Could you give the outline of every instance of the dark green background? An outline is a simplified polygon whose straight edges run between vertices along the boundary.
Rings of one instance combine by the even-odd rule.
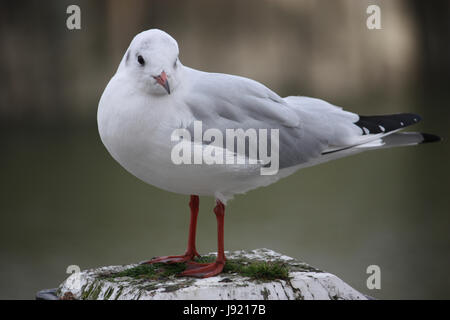
[[[52,1],[7,1],[0,3],[0,146],[0,298],[33,298],[36,291],[58,285],[66,276],[67,265],[78,265],[82,268],[137,262],[158,255],[182,253],[185,248],[189,215],[187,197],[166,192],[147,185],[127,173],[110,157],[100,141],[96,127],[96,107],[101,94],[132,38],[138,32],[154,27],[168,31],[179,41],[182,63],[203,70],[238,74],[259,80],[284,96],[298,94],[320,97],[359,114],[418,112],[425,119],[413,129],[449,137],[449,1],[359,1],[355,0],[321,1]],[[294,257],[337,275],[358,290],[378,298],[450,298],[449,147],[444,143],[371,152],[304,170],[269,187],[253,191],[230,202],[226,214],[226,250],[269,248]],[[201,198],[197,248],[204,253],[216,250],[216,230],[212,199]],[[68,31],[65,26],[67,4],[79,4],[82,11],[82,31]],[[367,4],[378,4],[382,11],[382,30],[368,31],[365,25]],[[382,290],[367,290],[365,269],[372,264],[381,266]]]

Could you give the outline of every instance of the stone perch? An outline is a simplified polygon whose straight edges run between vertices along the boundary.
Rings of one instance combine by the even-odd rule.
[[[184,269],[186,264],[175,264],[165,265],[161,264],[145,265],[134,264],[121,266],[110,266],[87,270],[70,275],[57,289],[40,291],[37,295],[37,299],[68,299],[109,300],[188,299],[201,300],[218,299],[222,300],[227,299],[267,299],[282,300],[295,299],[299,300],[308,299],[342,300],[353,299],[365,300],[369,298],[354,289],[333,274],[321,271],[292,258],[267,249],[258,249],[250,251],[243,251],[227,252],[227,263],[223,273],[215,277],[203,279],[175,276]],[[199,259],[206,262],[214,260],[216,254],[212,253]]]

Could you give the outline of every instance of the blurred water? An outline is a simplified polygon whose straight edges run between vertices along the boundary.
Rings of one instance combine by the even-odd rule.
[[[96,131],[95,114],[98,99],[134,35],[151,27],[158,27],[174,35],[179,42],[182,62],[198,69],[242,75],[261,81],[280,94],[316,95],[356,112],[367,114],[419,112],[425,121],[414,128],[450,137],[448,97],[434,98],[437,91],[448,91],[449,76],[448,31],[448,4],[444,1],[428,6],[422,1],[381,1],[383,26],[381,30],[367,30],[366,25],[366,8],[373,1],[327,0],[281,1],[150,1],[146,0],[120,1],[53,0],[47,1],[0,1],[0,70],[0,262],[0,298],[33,298],[36,291],[58,285],[66,276],[66,266],[75,264],[83,268],[140,261],[157,255],[182,253],[185,249],[189,217],[188,198],[159,190],[136,179],[116,164],[103,147]],[[301,171],[272,186],[253,191],[230,202],[226,214],[226,250],[267,247],[303,260],[315,266],[336,274],[362,292],[381,298],[450,298],[450,233],[449,202],[450,178],[448,143],[367,153]],[[216,250],[216,228],[212,199],[202,198],[198,232],[198,248],[202,253]],[[70,31],[65,27],[66,9],[69,4],[79,4],[82,9],[82,30]],[[380,265],[382,274],[381,291],[369,291],[366,287],[366,267],[372,264]],[[19,125],[25,118],[33,122]],[[424,96],[422,103],[413,97]],[[86,118],[91,124],[82,126]]]
[[[450,242],[448,144],[444,143],[366,153],[304,170],[269,187],[256,190],[229,202],[226,217],[226,250],[233,250],[266,247],[300,259],[339,276],[351,285],[365,293],[380,298],[450,298],[449,253]],[[68,265],[79,265],[82,269],[102,265],[132,263],[158,255],[182,253],[185,249],[189,216],[188,197],[165,192],[143,183],[126,172],[109,156],[100,141],[95,126],[64,129],[10,129],[2,132],[0,214],[0,298],[33,298],[36,291],[44,288],[55,287],[66,277],[65,270]],[[212,211],[213,199],[201,198],[198,232],[198,249],[204,253],[216,250],[215,217]],[[429,108],[438,112],[426,112],[425,122],[417,127],[449,137],[448,112]],[[382,274],[382,290],[371,291],[366,288],[366,267],[372,264],[380,265]]]

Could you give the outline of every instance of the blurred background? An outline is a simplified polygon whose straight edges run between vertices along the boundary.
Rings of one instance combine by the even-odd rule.
[[[135,34],[150,28],[161,28],[178,40],[182,64],[203,70],[236,74],[260,81],[281,95],[302,95],[318,97],[361,114],[412,112],[422,114],[424,121],[412,129],[449,137],[450,31],[450,2],[446,1],[314,0],[140,1],[106,1],[25,0],[0,2],[0,299],[33,299],[37,291],[58,286],[65,278],[67,265],[79,265],[82,269],[104,265],[134,263],[159,255],[183,253],[185,249],[189,219],[188,198],[149,186],[129,174],[110,157],[99,138],[96,125],[96,114],[99,98]],[[269,248],[302,260],[318,268],[334,273],[355,288],[374,297],[390,299],[450,298],[450,232],[449,201],[450,179],[448,140],[443,143],[365,153],[301,171],[269,187],[255,190],[230,202],[227,210],[225,246],[227,250]],[[204,253],[216,250],[216,222],[213,212],[213,199],[201,198],[197,248]],[[366,8],[372,3],[381,7],[381,30],[368,30]],[[81,7],[81,30],[68,30],[66,9],[72,3]],[[374,264],[381,267],[381,290],[368,290],[366,268]]]

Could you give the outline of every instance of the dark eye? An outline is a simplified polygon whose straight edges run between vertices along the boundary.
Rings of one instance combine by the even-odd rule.
[[[140,55],[137,57],[137,59],[140,65],[145,65],[145,61],[143,57]]]
[[[174,63],[173,67],[176,68],[177,66],[178,58],[177,58]]]

